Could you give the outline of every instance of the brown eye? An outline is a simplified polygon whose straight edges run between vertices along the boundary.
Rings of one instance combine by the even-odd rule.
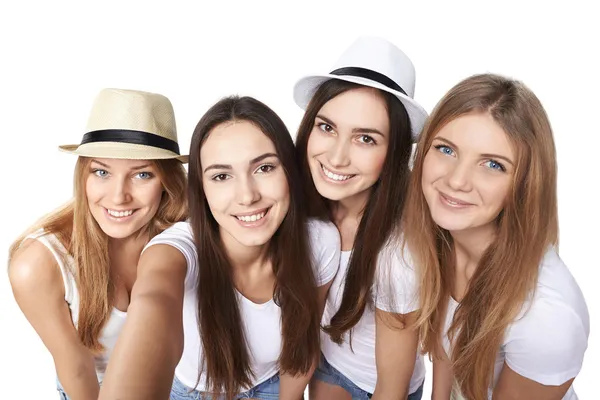
[[[321,123],[317,126],[323,131],[329,133],[333,132],[334,130],[332,126],[328,124],[324,123]]]

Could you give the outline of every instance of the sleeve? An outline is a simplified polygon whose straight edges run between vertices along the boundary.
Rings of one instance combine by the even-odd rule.
[[[379,254],[375,278],[374,292],[373,296],[376,308],[384,311],[402,314],[406,314],[417,310],[419,306],[417,280],[416,272],[413,266],[411,257],[407,250],[402,252],[400,241],[395,241],[388,244]]]
[[[508,330],[504,344],[505,362],[513,371],[524,377],[535,381],[541,384],[558,386],[575,377],[581,369],[588,342],[588,336],[582,316],[569,306],[564,304],[537,299],[523,317],[512,324]]]
[[[198,271],[197,262],[198,259],[196,246],[193,237],[191,227],[188,222],[178,222],[154,237],[148,242],[142,251],[142,253],[151,246],[159,244],[165,244],[173,247],[180,251],[185,257],[187,264],[187,270],[185,280],[187,288],[189,283],[195,282]]]
[[[313,220],[309,222],[308,227],[314,272],[318,287],[325,285],[334,279],[339,267],[341,251],[341,242],[338,230],[333,223]]]

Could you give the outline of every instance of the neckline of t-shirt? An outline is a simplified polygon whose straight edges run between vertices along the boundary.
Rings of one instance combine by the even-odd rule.
[[[122,317],[125,317],[127,315],[127,311],[123,311],[113,306],[112,311],[112,313]]]
[[[244,296],[239,290],[235,289],[235,290],[239,297],[248,304],[254,308],[261,309],[268,307],[274,301],[273,298],[263,303],[256,303]]]

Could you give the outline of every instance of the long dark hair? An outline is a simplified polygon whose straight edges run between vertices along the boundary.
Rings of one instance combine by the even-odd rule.
[[[373,285],[379,252],[394,233],[400,221],[409,177],[409,161],[412,145],[410,120],[402,103],[392,94],[378,90],[379,95],[385,100],[390,124],[389,146],[379,180],[375,183],[364,210],[356,235],[346,277],[342,301],[340,307],[332,318],[330,324],[324,328],[334,342],[341,344],[344,333],[352,329],[361,318],[367,305],[372,305],[371,289]],[[330,218],[331,204],[317,192],[309,168],[307,156],[307,146],[309,137],[314,126],[317,113],[328,101],[347,91],[364,86],[334,79],[322,84],[311,99],[298,130],[296,148],[309,203],[309,211],[312,216],[323,219]]]
[[[219,227],[208,206],[202,184],[201,147],[215,127],[228,121],[247,121],[258,127],[273,143],[286,175],[290,194],[290,207],[281,225],[269,243],[268,252],[276,279],[274,300],[281,308],[283,346],[279,359],[280,372],[294,375],[307,373],[319,356],[319,317],[315,276],[313,272],[309,244],[303,187],[296,161],[293,141],[284,123],[268,106],[253,98],[232,96],[222,99],[209,109],[196,126],[191,142],[190,154],[188,199],[190,208],[190,218],[198,253],[199,271],[197,288],[199,329],[203,346],[207,388],[212,392],[225,392],[228,398],[232,398],[240,389],[251,385],[253,375],[234,285],[232,279],[232,269],[219,235]]]

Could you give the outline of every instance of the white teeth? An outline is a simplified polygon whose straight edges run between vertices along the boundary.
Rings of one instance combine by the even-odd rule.
[[[263,218],[266,214],[266,212],[263,212],[261,213],[249,216],[236,216],[240,221],[247,222],[254,222],[259,220]]]
[[[107,211],[111,216],[120,218],[124,217],[129,216],[133,213],[133,210],[123,211],[116,211],[107,209]]]
[[[354,175],[341,175],[335,174],[328,170],[322,165],[321,166],[323,171],[328,178],[338,181],[344,181],[352,177]]]

